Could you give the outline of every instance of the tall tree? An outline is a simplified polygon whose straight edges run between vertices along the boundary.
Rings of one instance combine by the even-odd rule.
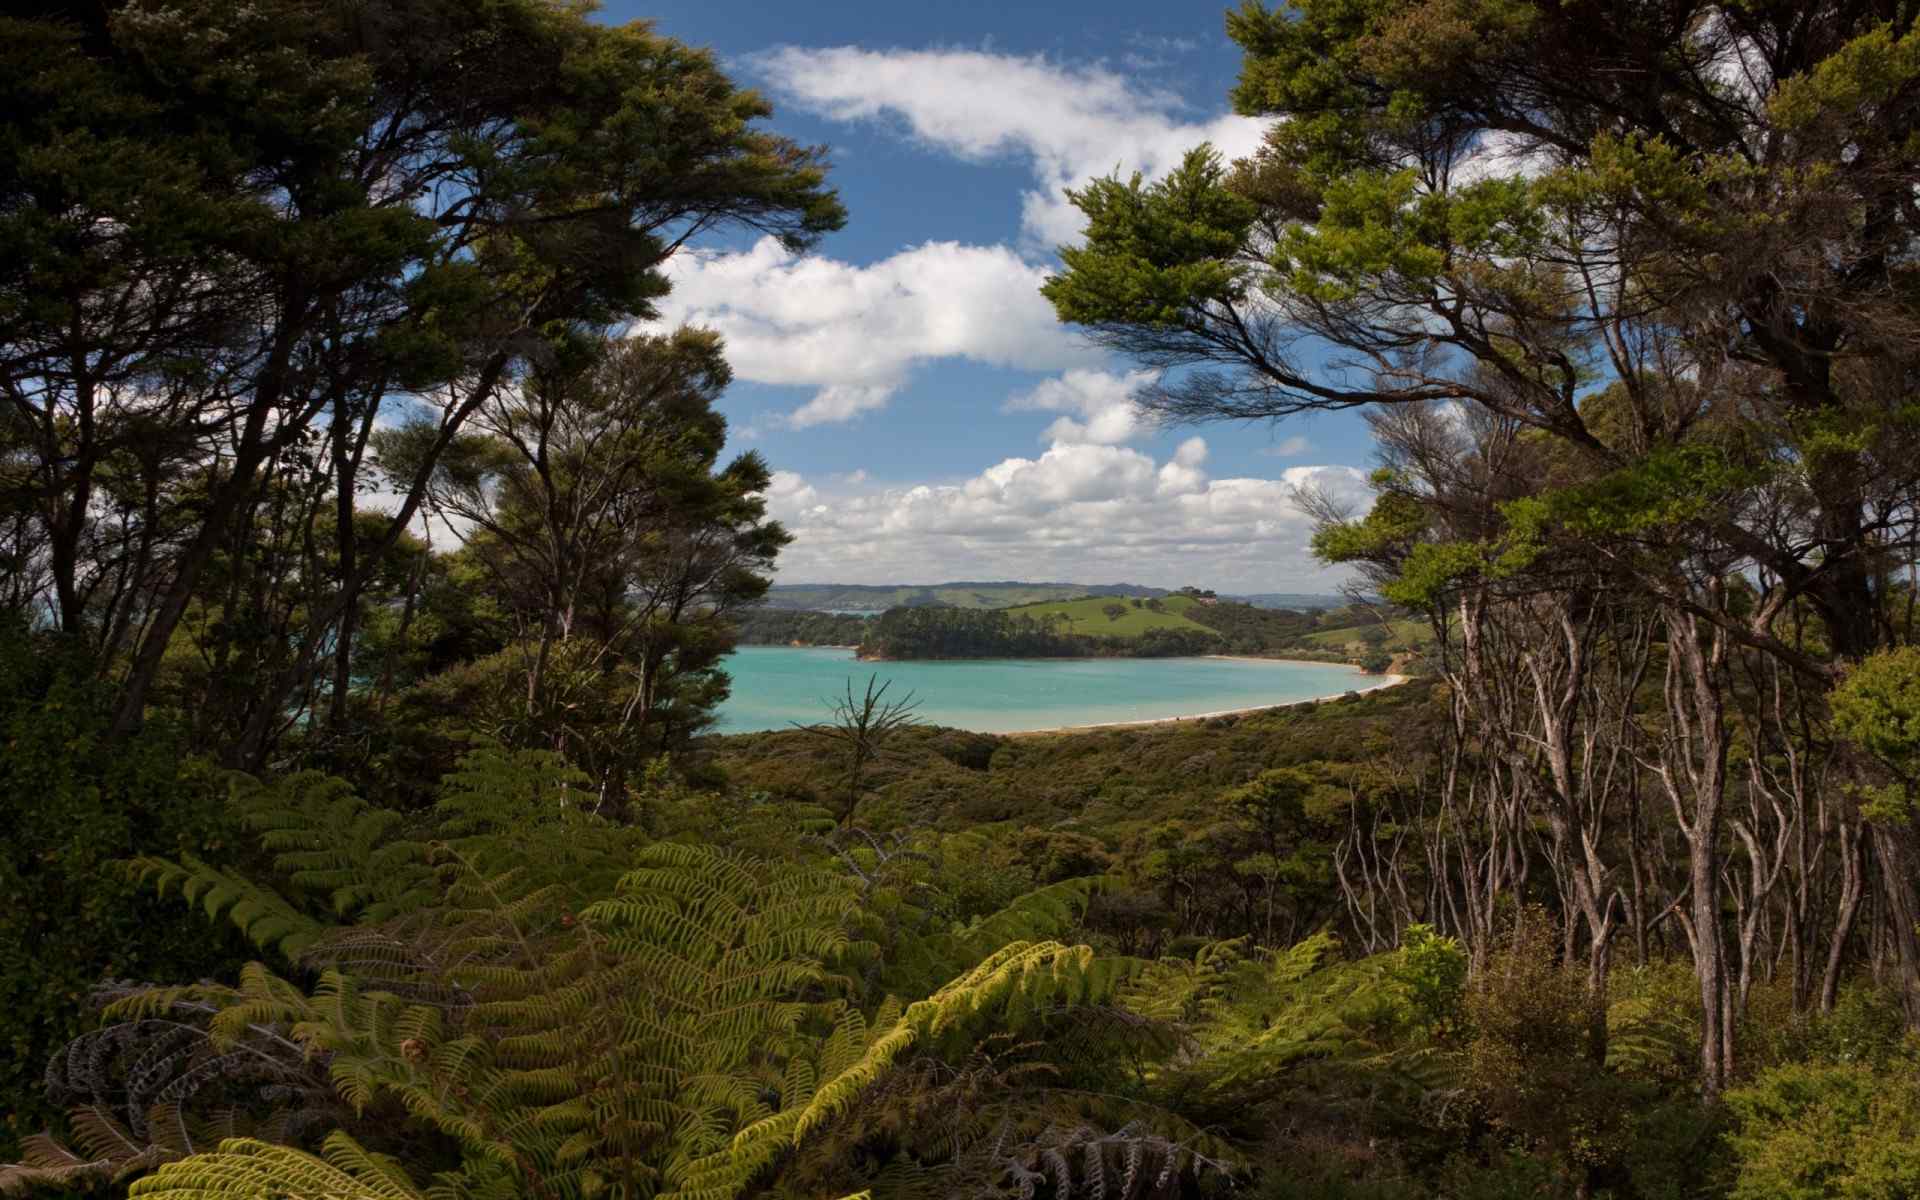
[[[1720,894],[1727,655],[1741,645],[1776,657],[1822,690],[1892,634],[1886,575],[1914,552],[1920,431],[1907,402],[1920,353],[1920,292],[1910,266],[1919,219],[1920,146],[1908,136],[1920,98],[1920,39],[1912,6],[1682,3],[1561,5],[1417,0],[1365,5],[1309,0],[1280,11],[1251,0],[1227,20],[1246,57],[1232,100],[1240,113],[1276,118],[1260,152],[1235,165],[1200,147],[1164,181],[1102,179],[1075,193],[1088,227],[1046,290],[1062,318],[1164,372],[1146,405],[1177,419],[1271,419],[1372,404],[1444,403],[1487,414],[1558,447],[1544,497],[1497,506],[1490,525],[1411,561],[1430,583],[1471,581],[1550,544],[1572,546],[1662,611],[1676,671],[1671,720],[1688,725],[1691,749],[1670,762],[1694,850],[1693,924],[1705,1007],[1723,1007]],[[1822,636],[1789,642],[1779,622],[1804,605],[1818,618]],[[1892,908],[1913,908],[1913,884],[1883,872]],[[1737,574],[1764,585],[1752,603],[1733,602],[1726,581]],[[1725,1061],[1703,1061],[1709,1091],[1723,1081]]]
[[[609,804],[617,802],[628,765],[677,746],[711,720],[711,709],[726,693],[716,664],[732,646],[731,617],[764,595],[772,562],[789,537],[766,513],[767,467],[753,452],[721,465],[727,423],[713,405],[731,379],[717,334],[683,328],[669,335],[608,338],[588,333],[565,340],[521,388],[495,396],[433,466],[424,495],[429,514],[465,543],[465,553],[484,570],[487,591],[512,623],[508,655],[517,665],[516,729],[587,766]],[[410,478],[439,442],[438,425],[423,421],[373,435],[376,453],[388,474]]]
[[[282,453],[317,437],[311,469],[332,481],[343,574],[330,598],[311,607],[292,663],[268,683],[281,699],[296,692],[330,646],[349,661],[355,596],[381,555],[348,535],[358,470],[377,411],[405,400],[423,399],[440,413],[436,448],[445,448],[477,409],[518,379],[553,323],[606,325],[647,317],[667,285],[659,266],[689,239],[729,223],[767,231],[800,248],[844,220],[815,152],[756,128],[766,102],[732,85],[711,58],[640,25],[600,26],[584,6],[513,0],[476,7],[447,0],[389,0],[354,7],[304,0],[195,0],[165,8],[143,3],[47,5],[40,16],[0,22],[0,103],[18,117],[0,143],[0,390],[24,431],[53,621],[114,651],[129,630],[117,730],[138,725],[166,651],[218,546]],[[137,589],[117,596],[132,618],[102,603],[124,553],[92,554],[105,472],[119,454],[144,451],[162,481],[198,471],[205,493],[158,507],[191,511]],[[419,505],[424,476],[413,479],[379,544],[397,541]],[[134,557],[162,544],[141,534]]]

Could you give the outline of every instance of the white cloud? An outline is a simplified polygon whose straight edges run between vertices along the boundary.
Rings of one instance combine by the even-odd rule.
[[[1016,155],[1029,162],[1037,185],[1022,196],[1023,225],[1029,237],[1046,247],[1078,239],[1081,220],[1062,192],[1113,171],[1158,177],[1174,167],[1189,148],[1209,141],[1230,158],[1247,156],[1258,146],[1263,122],[1230,114],[1192,121],[1179,98],[1099,66],[1067,66],[1044,58],[959,50],[872,50],[845,46],[821,49],[786,47],[761,55],[756,62],[778,91],[803,107],[843,122],[887,117],[901,121],[914,137],[968,160],[984,161]]]
[[[1029,370],[1056,370],[1095,360],[1095,353],[1058,322],[1038,289],[1046,273],[1007,248],[931,241],[863,267],[824,257],[800,257],[766,237],[747,251],[722,254],[683,253],[669,261],[673,290],[662,305],[664,319],[712,327],[726,337],[728,359],[738,377],[753,382],[816,387],[816,395],[787,419],[796,427],[849,420],[884,406],[920,364],[951,358]]]
[[[1307,548],[1312,526],[1292,500],[1296,486],[1320,486],[1364,508],[1371,495],[1362,472],[1345,466],[1296,466],[1274,479],[1208,477],[1206,442],[1197,436],[1182,443],[1164,463],[1130,447],[1089,443],[1054,444],[1036,458],[1010,457],[959,483],[903,485],[814,484],[790,472],[776,473],[769,506],[797,537],[783,554],[781,574],[788,579],[875,583],[972,577],[1065,579],[1086,582],[1126,581],[1165,586],[1194,582],[1238,591],[1334,588],[1340,577],[1321,568]]]
[[[1259,451],[1262,456],[1280,458],[1297,458],[1309,453],[1313,448],[1309,440],[1303,435],[1293,435]]]
[[[793,428],[803,428],[818,424],[850,421],[863,412],[884,408],[894,389],[890,386],[833,385],[822,389],[809,401],[789,415],[788,422]]]
[[[1209,481],[1202,467],[1207,457],[1207,447],[1204,439],[1196,436],[1186,440],[1178,447],[1172,459],[1160,468],[1158,475],[1159,482],[1158,491],[1163,495],[1192,495],[1204,492]]]
[[[1009,411],[1032,410],[1072,414],[1057,418],[1042,432],[1041,439],[1055,443],[1123,444],[1147,429],[1142,412],[1134,398],[1140,389],[1153,381],[1155,373],[1144,371],[1119,375],[1100,370],[1076,369],[1044,381],[1031,390],[1011,398],[1005,407]]]
[[[1094,366],[1101,357],[1059,321],[1038,290],[1048,270],[1009,246],[931,241],[867,265],[793,254],[769,237],[739,253],[678,254],[667,267],[674,289],[661,306],[666,320],[706,325],[724,334],[735,375],[747,381],[815,388],[814,396],[782,420],[791,429],[847,421],[885,407],[923,364],[954,359],[1039,372]],[[1026,231],[1033,245],[1049,246],[1078,237],[1079,221],[1062,190],[1113,170],[1164,174],[1192,146],[1210,139],[1231,156],[1249,153],[1257,143],[1261,123],[1233,116],[1190,121],[1179,99],[1098,66],[1070,67],[1040,58],[962,51],[872,51],[846,48],[775,50],[756,60],[775,85],[799,104],[840,120],[899,119],[918,139],[976,162],[1014,154],[1030,163],[1036,186],[1019,197]],[[1031,406],[1063,412],[1046,436],[1062,443],[1120,444],[1135,436],[1138,412],[1115,388],[1138,388],[1139,376],[1064,381],[1066,388],[1105,386],[1105,394],[1035,400]]]

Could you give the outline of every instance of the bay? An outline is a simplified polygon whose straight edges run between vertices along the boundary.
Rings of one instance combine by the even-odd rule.
[[[860,694],[870,675],[890,684],[889,701],[911,692],[920,703],[916,713],[924,723],[996,733],[1170,719],[1298,702],[1381,686],[1393,677],[1367,676],[1346,665],[1203,657],[860,662],[848,649],[751,646],[738,648],[724,663],[733,680],[731,697],[719,709],[717,732],[738,733],[777,729],[829,719],[833,697],[844,696],[849,680]]]

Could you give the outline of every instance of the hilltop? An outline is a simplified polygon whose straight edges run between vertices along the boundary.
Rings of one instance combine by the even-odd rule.
[[[1096,596],[1015,606],[1008,609],[1009,614],[1051,623],[1061,632],[1080,636],[1136,638],[1152,630],[1173,630],[1204,635],[1216,635],[1216,631],[1186,615],[1189,609],[1202,603],[1190,595],[1120,598]]]
[[[1419,655],[1432,636],[1425,623],[1402,616],[1385,622],[1373,609],[1349,606],[1308,610],[1260,607],[1235,599],[1176,592],[1165,596],[1086,596],[1044,600],[996,608],[942,604],[898,605],[881,614],[757,606],[740,617],[738,638],[742,644],[859,646],[868,657],[882,658],[1111,655],[1152,657],[1204,653],[1291,657],[1366,664],[1383,671],[1390,660]]]
[[[1174,590],[1130,583],[1092,584],[1064,582],[958,581],[932,584],[894,584],[872,585],[825,583],[774,584],[762,604],[769,609],[877,613],[893,607],[949,607],[967,609],[1009,608],[1033,604],[1089,598],[1165,598],[1175,594]],[[1258,607],[1312,610],[1339,608],[1348,602],[1343,597],[1296,592],[1222,596]]]
[[[1166,597],[1171,591],[1127,583],[1097,584],[1003,581],[957,581],[948,583],[868,585],[822,583],[816,584],[774,584],[764,602],[767,607],[783,609],[878,612],[895,607],[948,607],[968,609],[996,609],[1041,602],[1089,597]]]

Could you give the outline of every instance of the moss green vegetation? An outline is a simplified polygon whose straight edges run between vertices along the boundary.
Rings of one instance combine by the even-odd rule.
[[[1183,621],[1138,621],[1131,635],[1074,632],[1067,614],[1041,606],[1037,616],[1024,609],[977,610],[906,607],[891,609],[873,621],[861,646],[862,656],[879,659],[932,659],[1046,657],[1156,657],[1185,656],[1215,652],[1223,644],[1218,634],[1200,625]],[[1116,625],[1128,607],[1120,600],[1108,600],[1113,615],[1100,618]]]
[[[867,639],[875,618],[854,614],[843,614],[774,608],[761,605],[742,613],[736,622],[739,643],[760,645],[857,646]]]
[[[1380,613],[1366,608],[1340,608],[1308,612],[1266,608],[1185,593],[1143,598],[1086,597],[993,610],[900,607],[866,621],[862,652],[876,658],[1167,656],[1223,653],[1358,662],[1382,670],[1388,652],[1411,652],[1423,646],[1424,621],[1384,622]],[[793,619],[782,614],[753,619],[755,629],[786,630]],[[809,620],[824,629],[835,622],[823,614]]]
[[[1783,981],[1758,983],[1742,1031],[1748,1066],[1721,1111],[1699,1105],[1688,1061],[1700,1024],[1676,931],[1619,974],[1598,1024],[1548,908],[1517,902],[1479,953],[1417,921],[1384,939],[1342,880],[1395,836],[1374,821],[1416,800],[1445,751],[1445,691],[1420,685],[1275,711],[1144,729],[1008,738],[929,728],[901,730],[867,774],[857,827],[841,824],[826,793],[842,783],[831,745],[797,732],[705,739],[685,776],[651,776],[618,821],[596,813],[589,778],[549,752],[477,748],[433,786],[433,808],[409,814],[369,803],[351,781],[306,771],[268,783],[230,776],[222,816],[240,853],[221,861],[202,845],[137,861],[158,908],[214,946],[229,933],[254,945],[251,963],[186,969],[174,985],[118,984],[99,994],[100,1022],[53,1065],[54,1097],[84,1107],[68,1132],[27,1140],[25,1164],[0,1170],[0,1189],[47,1195],[137,1178],[135,1194],[188,1197],[214,1190],[363,1197],[546,1195],[926,1197],[1039,1194],[1386,1198],[1608,1195],[1623,1200],[1693,1196],[1899,1198],[1913,1185],[1910,1044],[1894,997],[1850,983],[1830,1014],[1793,1017]]]
[[[1137,637],[1151,630],[1173,630],[1191,633],[1209,633],[1208,627],[1188,617],[1188,610],[1201,602],[1190,597],[1175,595],[1160,599],[1150,608],[1143,598],[1093,597],[1010,606],[1009,614],[1048,623],[1064,632],[1076,635],[1126,638]]]
[[[1382,643],[1386,648],[1412,650],[1432,642],[1432,631],[1427,622],[1419,620],[1392,620],[1383,622],[1365,622],[1342,628],[1319,631],[1304,636],[1301,640],[1308,645],[1339,649],[1344,649],[1367,645],[1367,629],[1383,629],[1387,636]]]

